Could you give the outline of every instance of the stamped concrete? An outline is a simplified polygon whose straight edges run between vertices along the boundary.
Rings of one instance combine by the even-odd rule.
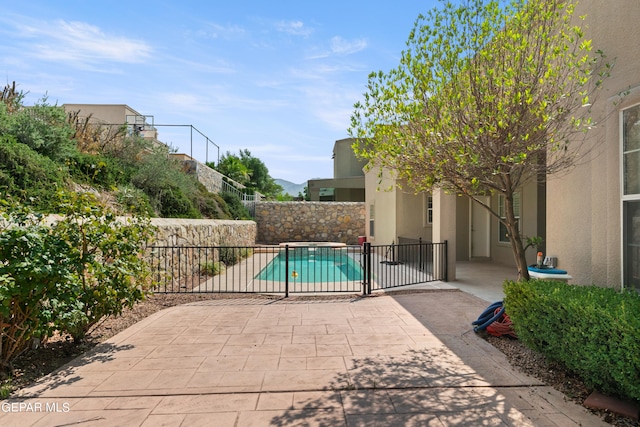
[[[93,426],[258,426],[281,425],[338,426],[400,425],[405,426],[594,426],[606,425],[579,405],[567,402],[562,394],[512,369],[502,354],[473,333],[470,324],[487,305],[485,300],[461,291],[437,291],[330,300],[269,300],[247,299],[205,301],[166,309],[136,324],[16,396],[1,402],[0,426],[55,426],[70,425]]]

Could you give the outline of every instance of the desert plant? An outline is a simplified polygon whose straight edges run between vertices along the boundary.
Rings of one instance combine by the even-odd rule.
[[[144,158],[145,160],[132,178],[132,184],[146,193],[155,211],[162,217],[177,217],[196,218],[201,217],[192,201],[198,191],[197,183],[194,178],[185,174],[182,170],[179,163],[168,156],[168,150],[158,148]]]
[[[125,185],[118,188],[115,193],[116,199],[124,212],[137,215],[149,216],[153,213],[153,209],[150,204],[147,195],[141,190],[129,185]]]
[[[13,113],[12,120],[8,121],[8,133],[14,135],[18,141],[28,146],[37,152],[54,160],[61,160],[76,152],[76,146],[72,138],[73,130],[66,121],[66,115],[63,108],[56,105],[50,105],[45,97],[32,106],[22,108]]]

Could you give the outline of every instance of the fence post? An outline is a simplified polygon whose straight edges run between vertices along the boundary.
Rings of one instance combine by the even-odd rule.
[[[443,257],[444,265],[444,282],[448,282],[448,249],[447,240],[444,240],[444,253]]]
[[[418,267],[420,271],[423,271],[423,244],[422,239],[423,238],[419,237],[419,254]]]
[[[289,294],[289,245],[285,245],[285,298],[288,298]]]
[[[371,242],[364,242],[363,247],[364,274],[363,295],[371,295],[371,268],[372,264],[371,253]]]

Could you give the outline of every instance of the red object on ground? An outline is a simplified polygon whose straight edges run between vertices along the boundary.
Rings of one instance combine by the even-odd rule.
[[[486,327],[486,332],[494,336],[499,337],[506,335],[516,338],[518,337],[512,327],[512,322],[509,317],[505,312],[500,318]],[[501,310],[498,307],[494,313],[497,314]]]

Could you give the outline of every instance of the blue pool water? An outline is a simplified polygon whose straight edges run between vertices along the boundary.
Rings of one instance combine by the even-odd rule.
[[[289,272],[286,271],[286,260],[284,251],[280,252],[255,278],[261,280],[279,281],[284,282],[288,276],[290,282],[305,283],[316,283],[357,281],[363,279],[363,271],[357,262],[343,251],[339,250],[323,250],[319,248],[315,250],[289,250]]]

